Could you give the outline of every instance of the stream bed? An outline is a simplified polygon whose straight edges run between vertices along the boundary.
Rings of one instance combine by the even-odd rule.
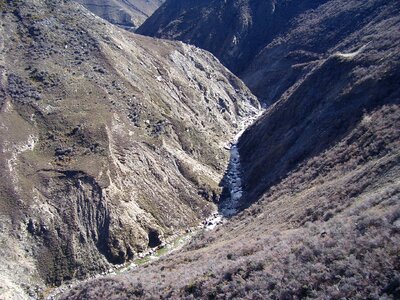
[[[162,257],[180,249],[188,243],[192,238],[196,234],[203,230],[207,231],[214,230],[217,226],[226,222],[228,218],[238,213],[238,206],[243,194],[242,186],[240,156],[238,145],[238,141],[240,137],[247,128],[257,120],[264,111],[264,109],[260,109],[257,114],[250,117],[239,125],[240,130],[226,148],[230,151],[230,159],[227,170],[225,173],[226,184],[229,191],[229,198],[226,199],[219,209],[219,211],[212,214],[198,226],[190,229],[184,234],[170,237],[166,243],[156,248],[150,249],[132,261],[122,265],[114,267],[105,272],[84,280],[75,280],[52,289],[48,293],[44,299],[51,300],[57,299],[61,294],[81,284],[90,280],[107,276],[111,276],[131,271],[142,265],[148,264]]]

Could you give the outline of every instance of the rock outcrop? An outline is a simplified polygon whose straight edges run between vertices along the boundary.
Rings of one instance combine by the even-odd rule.
[[[227,138],[233,137],[241,120],[257,112],[258,102],[242,82],[229,72],[210,53],[178,42],[160,41],[132,34],[96,18],[81,6],[71,1],[29,1],[0,1],[1,16],[0,23],[0,149],[1,264],[1,297],[22,297],[28,293],[38,296],[44,284],[58,284],[73,278],[82,278],[108,270],[114,264],[121,264],[170,236],[196,225],[213,210],[220,191],[219,185],[229,158],[224,146]]]

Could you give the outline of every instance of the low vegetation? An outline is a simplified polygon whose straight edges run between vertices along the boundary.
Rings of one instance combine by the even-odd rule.
[[[159,298],[208,299],[296,299],[328,297],[334,299],[397,299],[400,295],[400,261],[398,255],[400,248],[400,189],[399,176],[400,106],[390,105],[365,115],[349,135],[332,148],[306,161],[279,183],[270,189],[261,200],[213,231],[199,233],[185,249],[134,272],[116,277],[94,281],[76,288],[65,295],[66,299],[91,299],[97,297],[120,299],[125,297],[149,299]]]

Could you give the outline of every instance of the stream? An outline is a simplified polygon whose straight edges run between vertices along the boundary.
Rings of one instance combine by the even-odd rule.
[[[132,261],[122,265],[114,267],[107,271],[84,280],[75,280],[64,284],[51,290],[45,298],[48,300],[55,300],[63,293],[83,283],[96,278],[115,275],[133,270],[138,267],[149,263],[180,249],[190,241],[195,234],[202,230],[208,231],[213,230],[218,226],[226,222],[227,218],[235,215],[238,211],[238,206],[243,193],[242,188],[242,173],[240,161],[240,155],[238,147],[238,141],[245,130],[261,116],[265,109],[261,109],[255,114],[247,119],[238,126],[240,130],[226,148],[230,150],[230,158],[227,170],[225,173],[226,183],[229,190],[229,198],[224,201],[220,208],[219,212],[215,212],[205,220],[198,226],[190,229],[183,235],[176,235],[169,238],[167,242],[160,247],[150,249],[139,257]]]
[[[240,155],[239,151],[238,144],[239,139],[246,129],[250,126],[261,116],[265,109],[260,109],[258,113],[251,117],[245,120],[240,126],[241,130],[237,133],[234,139],[230,144],[230,159],[227,170],[225,174],[226,184],[229,190],[229,198],[224,201],[221,205],[220,210],[220,214],[224,217],[230,217],[236,214],[238,210],[243,193],[242,186],[242,172],[240,160]]]

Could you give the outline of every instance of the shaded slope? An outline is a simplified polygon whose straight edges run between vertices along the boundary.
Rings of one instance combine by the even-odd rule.
[[[268,103],[273,103],[279,99],[286,90],[293,86],[323,60],[339,51],[347,53],[356,51],[374,41],[374,37],[380,34],[381,30],[395,31],[390,24],[385,24],[387,18],[398,13],[398,6],[396,1],[375,0],[375,1],[330,1],[313,10],[306,11],[290,22],[290,26],[287,31],[277,36],[260,51],[245,71],[239,75],[255,94]],[[388,43],[388,39],[382,42]]]
[[[262,101],[271,104],[278,100],[282,94],[310,71],[320,59],[324,59],[335,52],[345,50],[351,51],[356,45],[354,40],[344,41],[376,20],[379,15],[383,18],[388,6],[397,9],[395,2],[382,0],[370,1],[348,1],[344,3],[339,1],[215,1],[168,1],[138,29],[138,33],[151,36],[181,40],[207,50],[217,56],[225,66],[237,74]],[[364,38],[364,45],[369,42]]]
[[[346,51],[325,55],[329,57],[314,61],[311,70],[303,76],[298,76],[294,85],[286,91],[282,98],[258,121],[253,128],[244,134],[239,146],[244,174],[244,188],[247,193],[248,204],[257,199],[266,189],[278,181],[300,163],[332,146],[352,129],[361,119],[363,114],[386,104],[399,103],[400,77],[399,57],[400,39],[399,9],[395,0],[380,9],[378,13],[372,12],[368,24],[348,36],[342,43],[337,45],[337,49],[348,47]],[[330,7],[342,7],[343,13],[349,8],[338,1],[332,1]],[[315,40],[298,41],[297,45],[317,43],[318,35]],[[293,38],[286,43],[282,43],[283,48],[294,43]],[[345,54],[355,52],[351,56]],[[305,50],[308,45],[302,45]],[[320,15],[315,16],[320,20]]]
[[[223,148],[226,138],[232,138],[241,119],[255,113],[258,102],[241,81],[228,71],[210,54],[182,43],[159,41],[135,35],[107,24],[71,1],[32,1],[0,2],[2,13],[0,32],[0,149],[1,265],[0,269],[2,298],[21,297],[29,291],[37,296],[44,283],[57,284],[75,277],[81,278],[107,270],[114,264],[120,264],[144,252],[150,246],[164,242],[170,237],[196,225],[215,208],[212,201],[217,200],[220,192],[219,183],[228,162],[228,154]]]
[[[291,19],[308,9],[314,8],[326,1],[274,1],[240,0],[228,1],[206,0],[199,1],[169,0],[163,5],[136,31],[141,34],[157,37],[184,41],[210,51],[219,58],[224,65],[237,74],[241,74],[257,53],[277,35],[287,30]]]

